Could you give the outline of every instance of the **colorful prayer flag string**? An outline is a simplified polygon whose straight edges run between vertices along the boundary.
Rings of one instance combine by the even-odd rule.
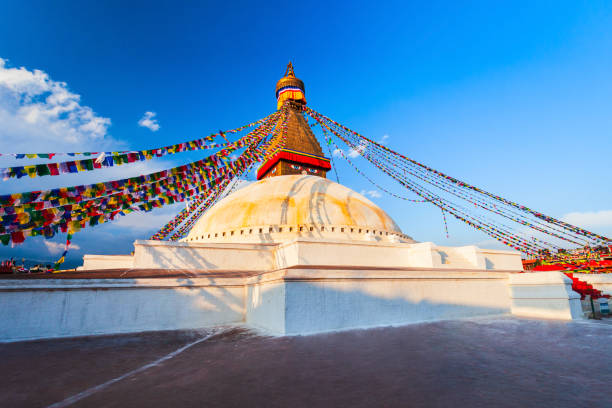
[[[239,128],[217,133],[207,137],[173,145],[153,149],[137,151],[105,152],[99,153],[95,152],[77,153],[67,153],[71,156],[79,154],[87,156],[98,155],[95,159],[91,158],[57,163],[48,163],[0,168],[0,179],[7,180],[11,178],[54,176],[90,171],[162,157],[166,155],[189,151],[223,148],[233,145],[226,138],[225,133],[236,133],[249,127],[255,126],[266,121],[275,113],[267,117]],[[35,154],[10,154],[18,158],[27,157],[46,157],[50,158],[61,153],[37,153]],[[222,135],[227,143],[205,143],[211,141],[218,135]]]
[[[0,153],[0,157],[5,156],[9,156],[18,159],[33,159],[40,158],[51,159],[56,156],[67,156],[71,157],[80,156],[94,156],[98,157],[102,154],[107,155],[121,155],[131,153],[158,152],[172,152],[176,153],[189,150],[194,144],[201,145],[202,149],[215,147],[218,144],[213,144],[212,147],[206,147],[205,142],[214,140],[215,137],[220,136],[225,140],[226,144],[229,142],[225,134],[230,134],[237,133],[251,127],[256,126],[266,121],[273,114],[266,117],[231,130],[222,131],[212,134],[206,137],[196,139],[186,142],[153,149],[143,150],[131,150],[100,152],[65,152],[43,153]]]
[[[55,272],[59,271],[60,266],[65,262],[65,258],[67,254],[69,248],[71,244],[72,236],[74,236],[70,233],[67,234],[67,239],[65,245],[64,251],[60,257],[56,262],[53,268]]]
[[[357,152],[385,173],[393,178],[401,184],[441,209],[447,230],[446,216],[447,212],[471,226],[483,231],[509,246],[527,253],[536,253],[546,248],[559,248],[556,244],[545,241],[537,237],[526,235],[525,231],[511,231],[510,227],[488,220],[483,215],[469,214],[468,209],[451,203],[440,195],[436,195],[407,178],[409,176],[438,188],[444,192],[471,203],[474,209],[480,209],[516,222],[534,230],[562,240],[580,245],[584,242],[576,238],[588,239],[595,244],[610,241],[607,238],[542,214],[463,182],[428,167],[396,152],[355,132],[323,115],[305,106],[305,111],[326,131],[330,132],[348,145],[353,151]],[[534,216],[536,220],[532,221],[512,209],[518,209],[524,213]],[[346,159],[341,148],[336,149]],[[486,201],[483,196],[493,200],[493,202]]]

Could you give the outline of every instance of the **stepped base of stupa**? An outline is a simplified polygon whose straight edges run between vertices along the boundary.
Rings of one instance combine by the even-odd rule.
[[[418,322],[502,315],[570,320],[582,318],[579,295],[571,291],[571,280],[559,272],[521,273],[520,254],[512,251],[486,250],[475,247],[442,247],[429,243],[327,240],[299,237],[284,242],[256,243],[216,243],[136,241],[134,256],[87,256],[81,271],[47,275],[38,279],[14,277],[0,280],[0,341],[15,341],[33,339],[181,329],[193,329],[224,325],[246,325],[271,335],[302,335],[347,329],[402,325]]]

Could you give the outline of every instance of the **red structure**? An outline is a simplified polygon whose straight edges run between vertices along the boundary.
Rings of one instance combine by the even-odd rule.
[[[565,275],[572,279],[572,290],[580,294],[583,301],[586,295],[590,295],[592,299],[605,298],[610,298],[610,295],[604,295],[600,290],[594,289],[592,285],[573,276],[573,273],[565,273]]]

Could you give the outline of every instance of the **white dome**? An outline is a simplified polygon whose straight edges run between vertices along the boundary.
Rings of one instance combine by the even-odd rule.
[[[344,186],[321,177],[305,175],[291,175],[267,178],[251,184],[227,196],[212,207],[197,221],[184,241],[193,242],[280,242],[296,236],[345,240],[374,240],[414,242],[410,237],[404,236],[395,222],[379,207],[363,196]]]

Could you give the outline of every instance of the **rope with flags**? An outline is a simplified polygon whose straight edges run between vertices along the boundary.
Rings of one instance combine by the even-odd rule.
[[[155,234],[150,238],[156,240],[161,240],[167,237],[173,230],[178,229],[172,236],[171,234],[170,240],[175,241],[183,237],[189,230],[194,223],[200,218],[202,214],[216,202],[225,189],[235,178],[239,177],[246,172],[248,168],[265,157],[265,153],[258,153],[257,148],[262,142],[266,136],[272,134],[274,139],[274,132],[273,127],[278,126],[279,115],[276,115],[266,122],[259,128],[256,131],[262,134],[261,138],[254,141],[249,149],[242,155],[243,159],[238,167],[232,172],[226,174],[222,181],[206,194],[197,198],[165,225]],[[286,106],[281,111],[283,116],[281,120],[282,124],[286,123]]]
[[[2,154],[6,156],[12,156],[18,158],[46,158],[51,159],[55,156],[67,155],[72,156],[78,155],[89,156],[98,156],[94,159],[90,158],[56,163],[48,163],[0,168],[0,178],[7,180],[11,178],[54,176],[94,170],[149,160],[169,155],[188,151],[207,150],[231,146],[225,134],[230,133],[236,133],[251,127],[257,126],[269,120],[272,115],[232,130],[222,131],[204,138],[197,139],[182,143],[152,149],[136,151],[101,152],[65,153],[38,153]],[[213,141],[216,136],[222,136],[226,143],[207,143]]]
[[[83,228],[104,223],[134,211],[148,211],[166,205],[209,194],[214,188],[228,178],[232,177],[260,157],[249,153],[269,135],[269,127],[277,122],[282,112],[278,111],[263,119],[238,129],[244,129],[257,125],[255,129],[233,142],[216,145],[223,148],[212,155],[197,161],[162,171],[129,178],[87,185],[81,185],[41,191],[30,191],[0,196],[0,242],[6,245],[23,243],[28,237],[36,236],[53,237],[59,232],[73,233]],[[239,150],[246,150],[240,156],[232,157]],[[188,146],[169,153],[190,150]],[[224,133],[236,133],[236,129]]]
[[[61,265],[65,262],[65,258],[67,254],[69,248],[71,244],[72,236],[72,234],[68,233],[67,237],[64,250],[61,256],[60,257],[56,262],[53,267],[54,271],[58,271],[59,270]]]
[[[286,147],[289,101],[284,101],[275,112],[259,120],[234,129],[222,131],[187,142],[146,150],[103,152],[48,153],[12,153],[0,155],[18,159],[52,159],[59,156],[82,157],[76,160],[0,168],[0,179],[5,180],[14,178],[54,176],[98,170],[189,151],[214,150],[212,154],[187,164],[133,177],[97,183],[0,195],[0,242],[5,245],[22,243],[30,237],[39,236],[50,238],[61,232],[68,234],[63,254],[53,268],[57,270],[64,261],[74,233],[86,228],[112,221],[132,212],[148,212],[167,205],[188,201],[187,205],[149,239],[175,241],[184,238],[201,216],[212,206],[236,187],[237,181],[258,163],[266,161]],[[308,107],[304,107],[302,112],[313,129],[321,132],[331,158],[337,153],[356,173],[380,190],[393,197],[412,203],[428,203],[441,210],[445,232],[448,238],[447,214],[510,247],[529,255],[536,255],[552,250],[560,251],[564,245],[585,246],[605,245],[610,242],[609,238],[570,224],[455,178],[399,153],[351,129]],[[392,187],[375,180],[357,160],[360,156],[393,181],[396,187],[409,192],[408,196],[392,191]]]
[[[546,250],[562,248],[560,242],[576,245],[604,245],[611,240],[606,237],[570,224],[489,192],[450,176],[398,153],[305,106],[304,111],[324,130],[326,140],[328,133],[357,155],[364,158],[377,168],[403,186],[428,202],[440,208],[443,214],[445,231],[449,231],[446,221],[447,213],[459,220],[485,233],[506,245],[530,255],[538,254]],[[344,151],[333,141],[337,151],[359,174],[364,175],[362,170],[350,161]],[[383,191],[389,192],[369,178],[365,177]],[[514,226],[507,225],[509,220]]]

